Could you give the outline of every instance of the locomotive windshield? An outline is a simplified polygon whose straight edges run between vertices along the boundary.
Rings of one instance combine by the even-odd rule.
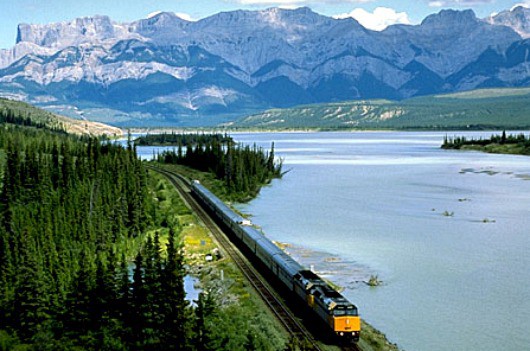
[[[333,310],[333,315],[336,316],[343,316],[350,315],[357,316],[358,314],[357,310],[354,306],[353,308],[337,308]]]

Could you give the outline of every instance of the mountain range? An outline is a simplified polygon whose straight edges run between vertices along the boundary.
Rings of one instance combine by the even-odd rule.
[[[120,126],[214,125],[269,108],[293,106],[303,104],[379,98],[397,100],[424,95],[456,92],[480,88],[529,86],[530,80],[530,9],[518,7],[485,19],[478,19],[473,11],[443,10],[427,17],[419,25],[393,25],[380,32],[366,29],[353,19],[336,19],[318,14],[307,8],[223,12],[198,21],[188,21],[166,11],[131,23],[116,23],[106,16],[79,18],[69,22],[46,24],[19,24],[14,48],[0,50],[0,96],[25,101],[74,117],[105,122]]]

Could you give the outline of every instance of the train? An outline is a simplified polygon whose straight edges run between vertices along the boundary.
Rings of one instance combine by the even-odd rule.
[[[357,307],[338,292],[314,272],[305,268],[266,237],[262,233],[252,226],[251,222],[235,212],[206,188],[199,181],[195,180],[191,182],[191,193],[224,226],[229,230],[229,235],[233,235],[245,247],[247,252],[267,267],[269,271],[291,294],[299,302],[307,307],[315,317],[328,327],[331,332],[344,341],[359,341],[361,329],[361,321]]]

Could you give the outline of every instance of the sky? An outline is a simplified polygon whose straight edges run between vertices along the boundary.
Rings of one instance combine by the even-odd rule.
[[[229,11],[241,9],[255,10],[273,7],[284,7],[289,8],[307,6],[318,13],[339,18],[352,16],[367,28],[381,30],[387,26],[395,23],[418,24],[428,15],[447,8],[460,9],[473,9],[479,18],[484,18],[520,4],[530,7],[530,0],[390,0],[201,0],[38,0],[0,0],[0,48],[10,48],[15,44],[17,24],[22,23],[40,24],[56,22],[69,21],[75,18],[96,15],[107,15],[113,20],[119,22],[129,22],[143,18],[158,11],[174,12],[187,19],[198,20],[222,11]]]

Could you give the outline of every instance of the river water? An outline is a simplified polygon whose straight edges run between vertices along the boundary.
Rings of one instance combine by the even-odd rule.
[[[346,289],[342,293],[358,306],[362,317],[387,335],[389,339],[408,351],[530,350],[530,173],[530,157],[443,150],[439,148],[445,133],[429,132],[358,132],[354,133],[272,133],[232,135],[237,141],[269,148],[274,140],[276,155],[284,159],[285,176],[263,189],[257,199],[238,207],[253,216],[252,220],[261,227],[270,239],[293,245],[287,249],[304,265],[310,266]],[[363,283],[372,275],[377,275],[384,285],[372,289]],[[158,148],[141,147],[137,150],[142,158],[150,158]],[[492,133],[464,133],[471,136],[488,136]]]
[[[289,171],[283,178],[262,189],[259,198],[239,208],[249,213],[270,239],[294,245],[297,258],[301,263],[319,270],[317,257],[327,257],[321,262],[336,264],[331,278],[345,288],[343,294],[358,306],[362,317],[386,334],[390,340],[406,350],[428,351],[447,350],[530,350],[530,180],[530,157],[497,155],[474,152],[444,151],[439,148],[445,133],[423,132],[360,132],[356,133],[273,133],[232,135],[237,141],[269,147],[274,140],[276,155],[284,158],[284,169]],[[376,273],[384,285],[373,288],[359,282]]]

